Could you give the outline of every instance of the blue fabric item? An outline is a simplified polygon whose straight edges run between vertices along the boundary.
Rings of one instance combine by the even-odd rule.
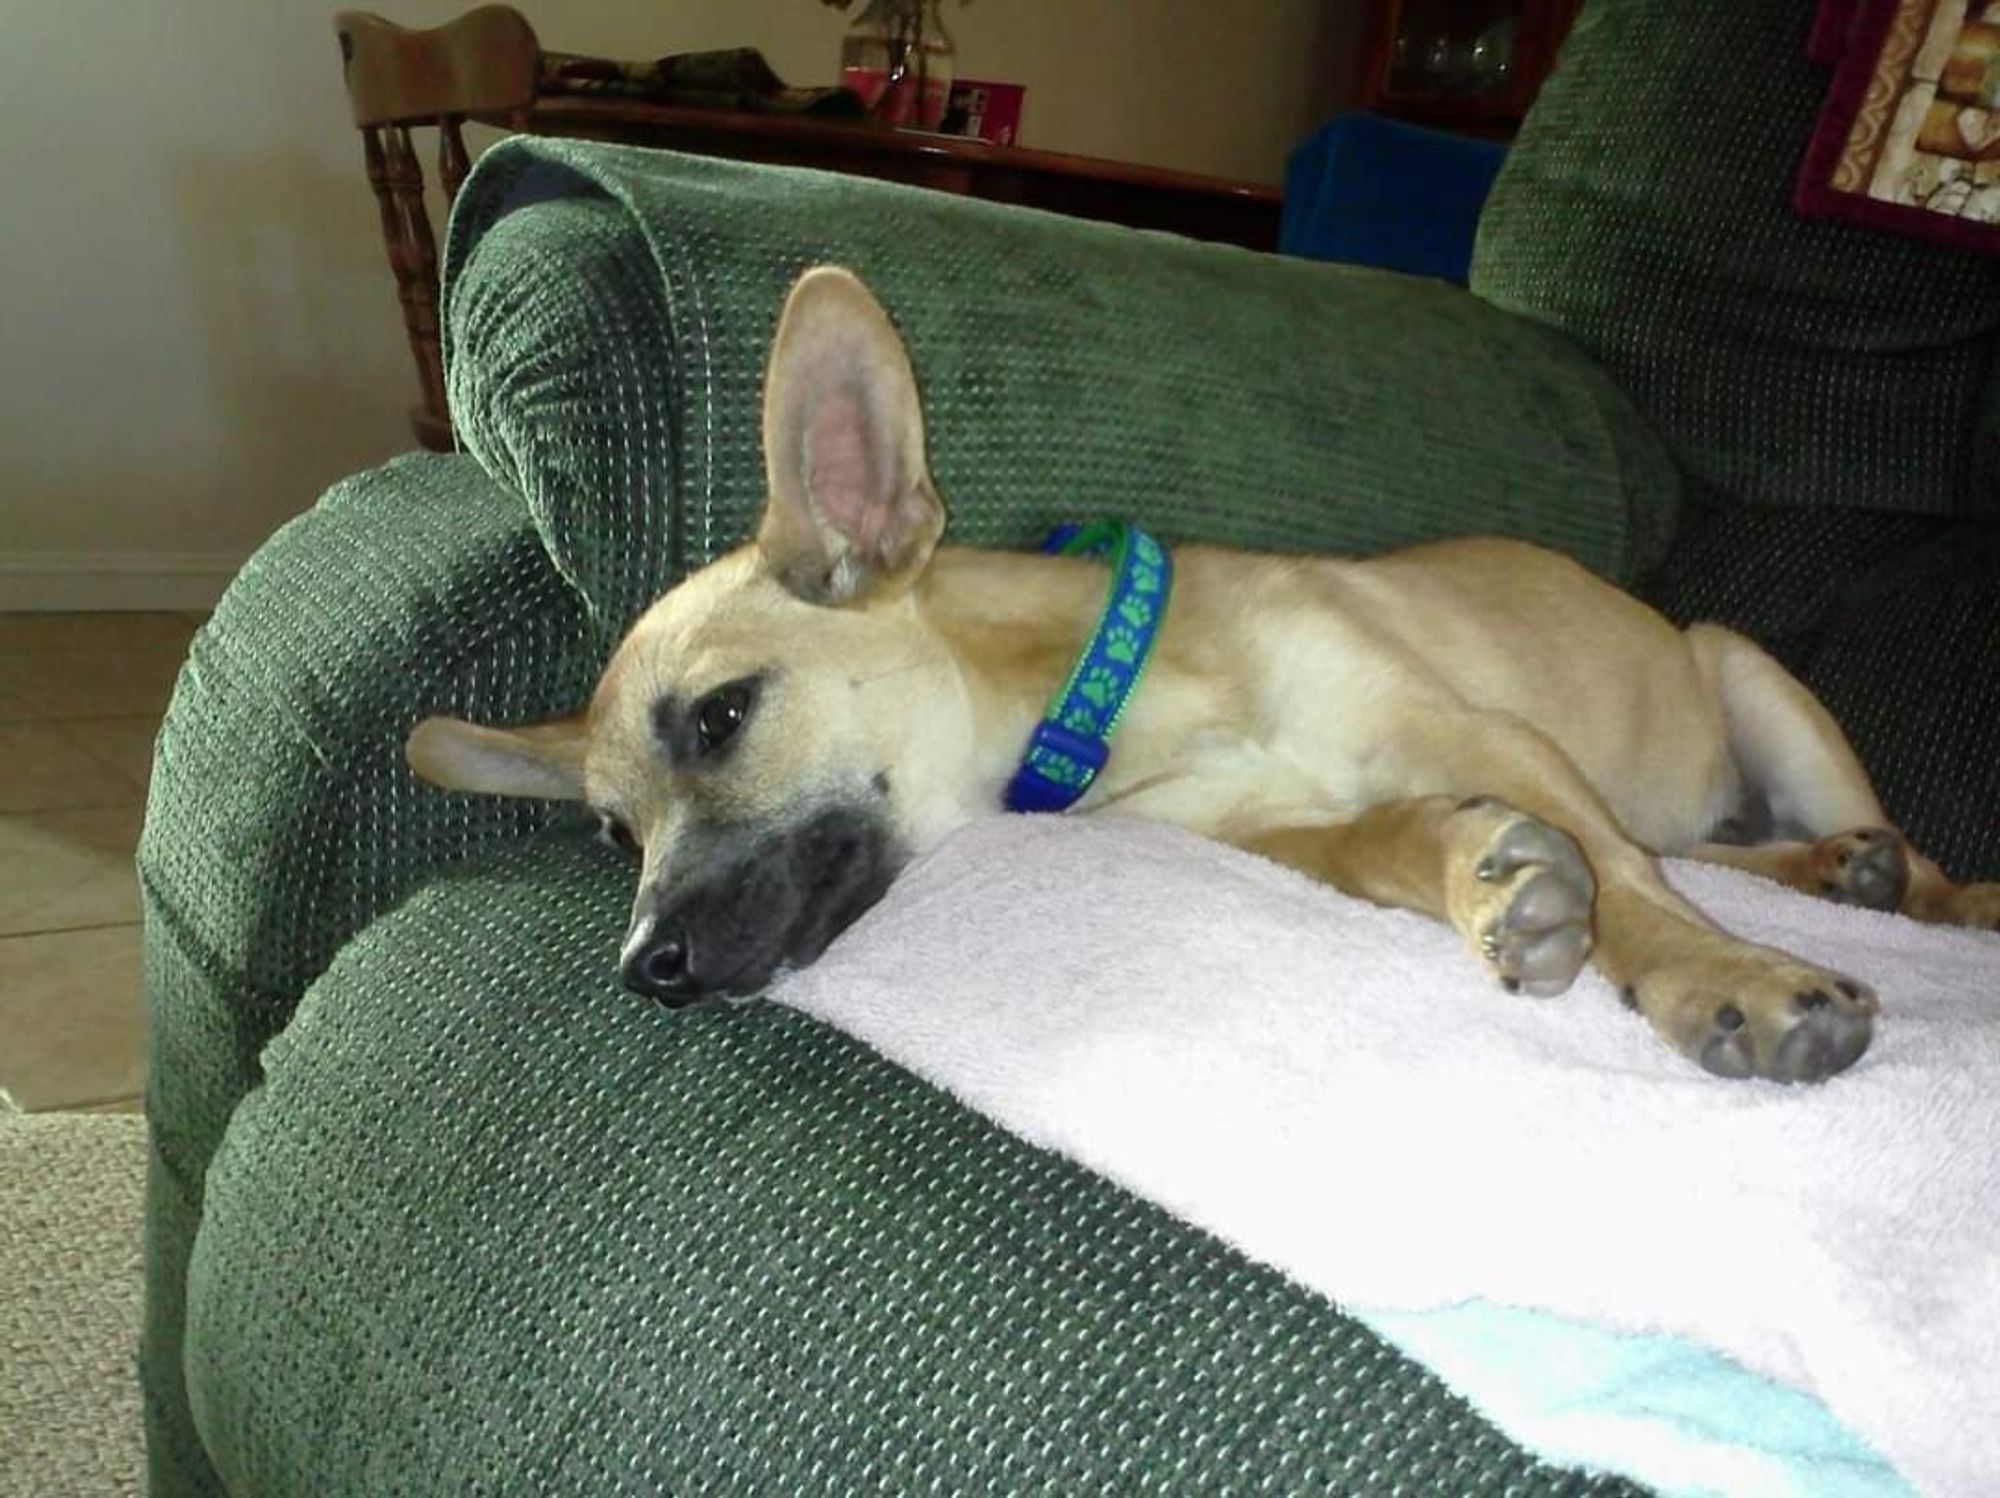
[[[1142,674],[1170,599],[1173,566],[1167,549],[1144,531],[1123,520],[1057,527],[1042,544],[1044,554],[1110,558],[1112,579],[1100,620],[1069,678],[1030,737],[1023,759],[1004,796],[1006,809],[1023,813],[1062,812],[1081,798],[1109,757],[1109,740]]]
[[[1771,1498],[1916,1498],[1910,1486],[1888,1463],[1809,1395],[1752,1372],[1721,1353],[1677,1337],[1627,1333],[1534,1311],[1474,1300],[1426,1312],[1345,1307],[1411,1357],[1424,1363],[1510,1436],[1548,1460],[1635,1477],[1669,1498],[1728,1498],[1751,1492]]]
[[[1295,148],[1287,163],[1279,242],[1280,253],[1380,268],[1466,284],[1476,228],[1486,197],[1506,153],[1500,144],[1416,126],[1363,112],[1338,115]]]

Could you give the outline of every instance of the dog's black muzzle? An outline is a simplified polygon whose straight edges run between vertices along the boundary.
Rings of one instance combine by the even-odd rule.
[[[776,834],[696,833],[688,838],[683,863],[692,873],[664,895],[649,919],[640,916],[621,962],[621,976],[627,987],[674,1009],[718,996],[749,996],[762,990],[781,965],[805,966],[884,893],[902,863],[894,839],[880,813],[872,808],[834,807]]]

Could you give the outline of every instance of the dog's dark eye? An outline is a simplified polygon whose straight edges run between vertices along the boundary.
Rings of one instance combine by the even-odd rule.
[[[747,684],[737,683],[722,687],[705,698],[696,708],[695,723],[701,749],[705,752],[716,750],[735,734],[747,717],[751,703],[751,692]]]
[[[600,826],[600,837],[609,844],[629,854],[636,854],[640,851],[638,841],[629,826],[619,818],[605,811],[597,810]]]

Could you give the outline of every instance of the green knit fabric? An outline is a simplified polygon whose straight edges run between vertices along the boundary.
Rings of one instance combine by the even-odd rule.
[[[1796,216],[1790,192],[1831,79],[1804,56],[1815,0],[1590,0],[1502,168],[1481,220],[1471,280],[1480,297],[1563,331],[1603,364],[1688,470],[1712,490],[1745,502],[1894,509],[1944,514],[2000,513],[1992,373],[2000,315],[2000,261],[1873,230]]]
[[[185,1261],[202,1216],[205,1171],[234,1108],[259,1077],[260,1049],[285,1026],[300,995],[348,940],[425,878],[546,822],[549,810],[537,804],[419,794],[401,760],[401,742],[418,716],[432,710],[511,720],[554,714],[586,693],[598,667],[578,601],[553,570],[523,506],[466,458],[411,457],[344,483],[257,553],[194,643],[159,740],[139,861],[144,904],[151,1141],[147,1241],[148,1310],[142,1357],[153,1492],[163,1495],[217,1491],[189,1419],[182,1374]]]
[[[959,541],[1024,546],[1060,520],[1123,513],[1169,540],[1203,538],[1272,550],[1361,551],[1470,531],[1511,534],[1558,546],[1619,581],[1657,559],[1671,531],[1679,483],[1659,446],[1608,382],[1563,339],[1440,283],[1280,258],[843,177],[547,139],[517,139],[486,154],[461,194],[448,243],[447,339],[453,404],[467,449],[527,497],[559,563],[614,628],[676,576],[744,537],[764,496],[758,413],[764,362],[786,288],[806,265],[839,261],[862,273],[905,333],[925,401],[931,458]]]
[[[240,1109],[209,1176],[208,1213],[190,1273],[189,1371],[201,1426],[231,1492],[270,1498],[453,1492],[786,1494],[1611,1493],[1628,1489],[1536,1465],[1422,1371],[1325,1303],[1080,1169],[1012,1138],[858,1044],[778,1006],[673,1014],[619,990],[609,961],[629,905],[630,865],[582,830],[515,842],[495,861],[429,887],[347,946],[264,1056],[265,1087]],[[1367,1232],[1370,1207],[1356,1202],[1350,1230]]]

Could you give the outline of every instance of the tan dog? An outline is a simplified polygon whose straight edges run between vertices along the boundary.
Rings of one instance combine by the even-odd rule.
[[[1507,990],[1546,996],[1566,989],[1588,956],[1674,1047],[1718,1075],[1816,1081],[1849,1066],[1868,1045],[1877,998],[1851,979],[1724,933],[1661,882],[1654,852],[1722,860],[1812,892],[1941,922],[2000,923],[2000,885],[1955,886],[1894,833],[1840,729],[1806,690],[1748,641],[1712,625],[1682,630],[1567,560],[1520,543],[1474,540],[1421,547],[1362,562],[1261,556],[1196,545],[1177,550],[1174,598],[1145,677],[1082,808],[1161,818],[1271,857],[1356,895],[1445,919]],[[821,267],[793,288],[771,354],[763,413],[769,497],[755,541],[690,577],[658,600],[624,639],[584,715],[514,730],[430,718],[413,731],[408,758],[422,776],[452,790],[584,799],[644,860],[622,971],[629,986],[669,1003],[758,990],[781,965],[807,963],[884,891],[902,864],[969,820],[994,811],[1033,728],[1094,626],[1108,581],[1097,562],[939,547],[946,516],[928,471],[918,394],[904,348],[880,306],[850,273]],[[1748,848],[1714,841],[1747,833],[1783,839]]]

